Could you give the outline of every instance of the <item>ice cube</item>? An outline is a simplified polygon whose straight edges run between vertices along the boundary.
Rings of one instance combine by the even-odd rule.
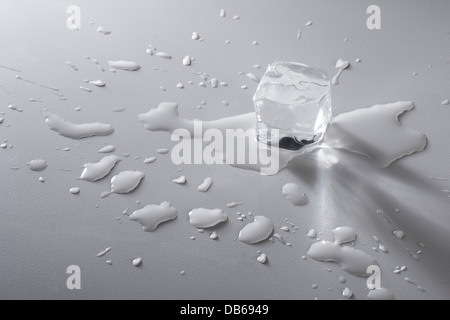
[[[331,100],[331,89],[330,80],[326,72],[300,63],[282,62],[271,62],[268,67],[256,91],[253,99],[257,117],[257,128],[259,141],[272,145],[292,150],[298,150],[305,146],[320,142],[332,117]]]

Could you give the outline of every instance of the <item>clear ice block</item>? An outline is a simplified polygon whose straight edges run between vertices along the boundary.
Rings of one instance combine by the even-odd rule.
[[[259,141],[286,149],[298,150],[307,145],[315,144],[321,140],[331,119],[332,114],[331,103],[331,89],[330,80],[326,72],[300,63],[282,62],[272,62],[268,67],[256,91],[253,99],[257,117],[257,134]]]

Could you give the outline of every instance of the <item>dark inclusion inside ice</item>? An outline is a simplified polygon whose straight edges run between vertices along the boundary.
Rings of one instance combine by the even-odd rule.
[[[310,145],[316,142],[313,138],[313,140],[304,140],[306,139],[300,140],[300,141],[295,138],[291,137],[282,137],[284,138],[280,139],[278,147],[282,149],[286,149],[292,151],[296,151],[308,145]]]

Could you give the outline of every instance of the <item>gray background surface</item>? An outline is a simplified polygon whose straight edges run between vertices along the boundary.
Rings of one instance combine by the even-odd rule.
[[[314,241],[305,236],[311,227],[323,232],[322,239],[332,240],[330,229],[343,225],[354,227],[359,232],[355,247],[375,256],[382,269],[382,285],[392,291],[398,299],[450,299],[449,277],[446,268],[449,264],[449,198],[439,190],[449,188],[448,182],[430,180],[429,176],[449,178],[449,107],[439,103],[450,98],[450,2],[445,0],[423,1],[377,1],[382,13],[382,30],[371,31],[366,28],[366,9],[373,1],[185,1],[88,1],[2,0],[0,6],[0,65],[20,69],[20,73],[0,67],[0,111],[6,119],[0,126],[0,142],[6,141],[14,147],[0,150],[0,298],[235,299],[340,299],[343,287],[354,290],[356,299],[365,299],[368,291],[364,280],[347,274],[336,264],[300,260]],[[340,85],[333,88],[333,111],[335,115],[375,104],[406,100],[415,101],[416,109],[402,117],[403,125],[425,132],[429,141],[426,151],[400,160],[387,170],[376,169],[366,158],[341,151],[336,153],[342,163],[327,169],[316,165],[314,157],[300,159],[272,178],[227,166],[183,165],[181,174],[168,155],[159,155],[155,163],[145,166],[141,159],[155,155],[155,149],[171,147],[170,134],[146,131],[136,117],[164,101],[178,101],[182,117],[209,120],[253,111],[251,97],[257,84],[237,72],[253,72],[261,77],[263,70],[251,69],[254,64],[266,65],[273,60],[297,61],[327,69],[330,75],[335,74],[334,63],[340,58],[351,61],[352,67],[341,76]],[[130,194],[99,199],[100,192],[109,189],[109,177],[95,183],[77,181],[85,162],[94,162],[102,157],[96,151],[105,144],[115,144],[118,154],[131,153],[117,165],[112,174],[125,170],[143,170],[146,176],[141,186]],[[271,218],[276,228],[283,226],[285,217],[300,228],[286,236],[292,247],[269,241],[252,246],[237,241],[236,237],[244,223],[236,220],[236,211],[265,215]],[[45,125],[42,112],[45,108],[75,123],[98,121],[113,124],[114,135],[76,141],[59,136]],[[127,206],[131,210],[168,200],[179,212],[179,218],[149,233],[121,214]],[[229,214],[229,222],[213,229],[219,234],[219,241],[209,240],[210,231],[200,235],[188,222],[187,213],[195,207],[222,208]],[[281,187],[288,182],[298,183],[308,194],[311,202],[305,207],[294,207],[281,195]],[[130,60],[138,62],[143,68],[137,72],[101,72],[85,55],[95,58],[107,69],[107,60]],[[205,72],[230,85],[215,89],[188,85],[186,81],[200,81],[196,71]],[[81,7],[81,31],[71,31],[66,28],[66,8],[73,3]],[[82,268],[81,291],[66,289],[66,267],[74,264]],[[408,235],[402,242],[392,235],[393,226],[375,212],[380,207]],[[52,91],[14,79],[16,74],[39,83],[58,87],[67,100],[62,102]],[[108,85],[87,94],[79,89],[84,79],[103,79]],[[25,164],[35,158],[45,158],[50,166],[41,173],[31,172]],[[171,61],[145,54],[149,43],[174,56]],[[215,180],[207,194],[196,191],[196,187],[209,175]],[[418,262],[405,249],[419,250],[419,240],[428,245]],[[376,234],[390,251],[386,254],[372,251]],[[265,252],[270,260],[264,266],[256,261],[257,249]],[[197,59],[191,67],[182,67],[181,60],[187,54]],[[175,185],[171,180],[182,174],[188,178],[186,186]],[[394,266],[408,265],[408,271],[400,275],[393,275]],[[95,32],[97,25],[102,25],[113,32],[106,36]],[[232,201],[244,202],[242,207],[226,209],[225,204]],[[204,42],[193,41],[190,34],[195,31],[205,38]],[[425,294],[404,280],[410,278],[425,289]],[[101,259],[95,256],[107,246],[113,250]],[[143,257],[141,268],[131,266],[131,259]],[[8,102],[20,106],[24,111],[20,113],[7,108]],[[67,191],[75,185],[82,189],[76,197]],[[77,73],[66,65],[67,60],[80,68]],[[227,18],[219,18],[220,8],[227,9]],[[340,275],[347,276],[347,285],[337,282]],[[195,108],[204,99],[208,102],[201,110]],[[175,87],[178,82],[186,84],[183,91]],[[121,113],[112,112],[115,107],[127,108]],[[29,98],[41,99],[42,103],[27,102]],[[302,30],[302,39],[296,40],[297,30]],[[230,106],[222,106],[221,100],[229,100]],[[352,63],[357,57],[363,60],[360,64]],[[46,183],[37,181],[42,174]],[[249,90],[239,89],[245,83]],[[304,26],[311,19],[313,26]]]

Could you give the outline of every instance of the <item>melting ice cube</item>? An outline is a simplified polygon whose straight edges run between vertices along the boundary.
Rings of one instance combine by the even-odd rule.
[[[319,142],[322,138],[331,119],[332,114],[331,107],[330,80],[325,71],[297,63],[283,62],[271,62],[260,82],[253,99],[256,112],[258,136],[259,141],[286,149],[297,150],[305,146]]]

